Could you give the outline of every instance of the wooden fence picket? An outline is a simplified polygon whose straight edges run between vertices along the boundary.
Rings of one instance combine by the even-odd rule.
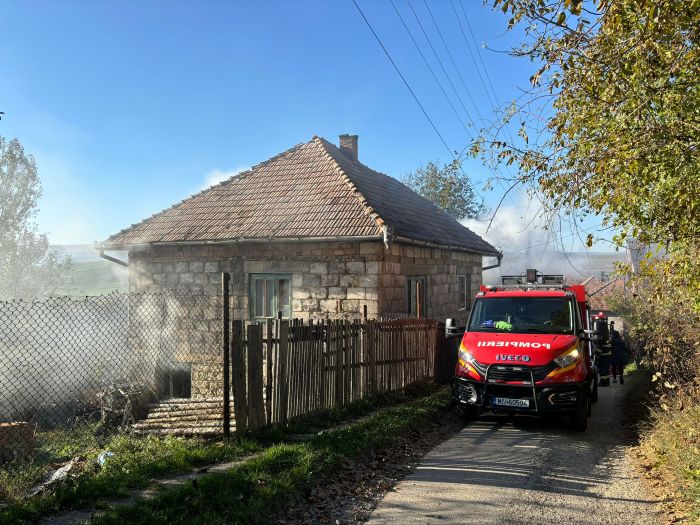
[[[263,396],[263,326],[259,324],[252,324],[247,327],[247,332],[248,394],[248,429],[255,430],[265,426],[265,412]]]
[[[268,320],[266,323],[266,344],[265,348],[266,352],[265,359],[266,368],[265,387],[265,413],[267,426],[273,424],[272,415],[272,395],[273,375],[274,321]]]
[[[247,422],[248,418],[247,407],[247,376],[244,334],[244,322],[239,320],[233,320],[231,330],[231,352],[232,386],[234,410],[234,417],[237,433],[244,433],[247,429]]]
[[[406,387],[417,382],[450,380],[456,357],[456,344],[445,339],[437,321],[408,319],[383,321],[371,320],[284,320],[278,319],[246,325],[245,321],[235,320],[231,322],[231,369],[234,419],[237,432],[242,433],[268,425],[285,424],[295,419],[320,411],[343,406],[371,396]]]
[[[289,366],[288,362],[289,346],[289,321],[284,320],[279,322],[280,327],[279,332],[278,361],[278,371],[276,385],[279,392],[279,411],[278,422],[282,424],[286,423],[288,419],[288,388]]]

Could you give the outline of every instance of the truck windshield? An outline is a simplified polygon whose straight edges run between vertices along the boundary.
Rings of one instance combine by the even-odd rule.
[[[573,334],[575,320],[572,302],[566,297],[487,297],[478,299],[475,303],[468,327],[468,331],[495,332]]]

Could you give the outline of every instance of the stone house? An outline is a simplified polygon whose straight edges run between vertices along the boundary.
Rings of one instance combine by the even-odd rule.
[[[500,255],[494,247],[392,177],[374,171],[358,161],[358,136],[341,134],[339,147],[317,136],[215,186],[209,188],[111,236],[98,246],[102,250],[127,250],[129,254],[129,286],[131,292],[157,292],[167,289],[183,289],[210,294],[220,293],[221,271],[232,272],[231,287],[235,318],[258,320],[275,317],[280,312],[284,318],[357,317],[366,305],[370,316],[404,314],[442,319],[446,317],[465,318],[482,278],[482,258]]]

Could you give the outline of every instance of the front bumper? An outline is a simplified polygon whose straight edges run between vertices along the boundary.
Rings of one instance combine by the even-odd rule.
[[[485,387],[485,383],[471,379],[459,377],[454,377],[452,385],[453,400],[459,405],[465,407],[476,407],[482,410],[489,410],[499,412],[546,413],[561,413],[574,411],[580,408],[586,402],[589,386],[587,382],[558,384],[537,385],[519,385],[490,383]],[[521,400],[527,400],[527,407],[498,405],[494,403],[494,398]]]

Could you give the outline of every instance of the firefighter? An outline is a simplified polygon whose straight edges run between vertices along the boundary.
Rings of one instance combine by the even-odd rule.
[[[623,374],[625,365],[626,365],[628,352],[626,345],[619,332],[614,329],[614,322],[609,323],[611,327],[610,331],[611,351],[612,352],[611,359],[613,382],[617,384],[617,379],[618,373],[620,378],[620,384],[624,384],[624,378]]]
[[[597,357],[596,361],[599,374],[599,381],[598,385],[602,387],[606,387],[610,385],[610,365],[612,354],[612,347],[608,344],[600,344],[596,346],[596,353]]]

